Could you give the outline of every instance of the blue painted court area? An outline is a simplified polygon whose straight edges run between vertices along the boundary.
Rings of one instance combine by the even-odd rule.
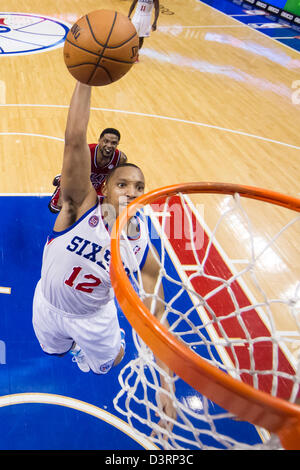
[[[233,17],[236,20],[270,37],[275,40],[280,42],[300,52],[300,28],[293,24],[293,26],[286,21],[257,8],[258,7],[252,7],[251,5],[239,0],[234,1],[230,0],[198,0],[229,16]]]
[[[0,369],[0,397],[13,394],[36,393],[44,393],[72,397],[100,408],[115,415],[112,403],[112,399],[118,391],[118,379],[119,367],[114,368],[109,375],[100,377],[91,373],[83,374],[69,356],[61,358],[44,355],[34,335],[31,319],[33,294],[36,283],[39,279],[43,247],[48,233],[53,224],[55,216],[48,211],[48,197],[0,197],[0,206],[5,216],[0,230],[1,268],[0,287],[11,287],[11,294],[0,294],[0,339],[5,345],[6,358],[1,360]],[[143,449],[139,444],[117,428],[91,415],[63,406],[31,403],[0,407],[0,450],[25,449]],[[120,314],[120,323],[128,332],[129,328],[126,318]],[[126,351],[130,354],[130,340]]]
[[[127,433],[123,415],[117,413],[113,405],[113,399],[119,391],[118,375],[125,362],[132,359],[136,353],[131,334],[131,328],[123,313],[119,311],[120,325],[126,330],[126,356],[122,363],[105,376],[98,376],[92,373],[82,373],[68,355],[62,358],[44,355],[34,335],[31,318],[33,292],[40,275],[42,254],[45,241],[56,217],[46,208],[50,197],[18,196],[2,196],[0,200],[0,209],[4,215],[0,230],[0,248],[1,252],[0,265],[0,288],[11,288],[10,293],[0,293],[0,340],[5,349],[0,358],[0,450],[93,450],[97,449],[114,450],[144,450],[144,444]],[[220,424],[221,428],[231,426],[230,433],[234,436],[245,436],[245,442],[260,442],[254,426],[244,423],[223,420]],[[194,393],[183,381],[177,383],[177,392],[182,400]],[[36,403],[27,402],[30,394],[37,394],[44,401]],[[169,273],[176,277],[176,272],[169,258],[166,263]],[[179,307],[188,309],[190,300],[185,297]],[[175,294],[167,287],[167,296]],[[219,408],[212,404],[212,408],[217,412]],[[115,417],[119,418],[117,425],[113,422]]]

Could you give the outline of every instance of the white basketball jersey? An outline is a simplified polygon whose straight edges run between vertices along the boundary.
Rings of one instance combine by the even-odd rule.
[[[138,3],[136,9],[136,13],[142,15],[147,15],[151,14],[154,5],[154,1],[152,0],[138,0]]]
[[[110,260],[110,234],[103,221],[101,209],[101,202],[99,202],[70,227],[64,231],[51,233],[44,248],[41,281],[42,292],[47,301],[56,308],[68,313],[82,316],[94,314],[100,310],[103,305],[113,298],[114,294],[111,284],[109,272]],[[145,223],[140,217],[136,216],[137,229],[135,238],[121,241],[121,253],[126,272],[131,274],[144,264],[148,251],[147,230]]]

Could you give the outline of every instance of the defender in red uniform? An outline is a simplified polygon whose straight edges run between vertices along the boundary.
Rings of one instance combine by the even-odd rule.
[[[101,133],[97,144],[89,144],[91,156],[91,172],[90,179],[99,196],[101,196],[101,188],[106,177],[112,169],[127,161],[126,155],[117,148],[120,140],[120,133],[117,129],[111,128],[106,128]],[[53,180],[53,184],[56,188],[48,205],[51,212],[56,213],[60,212],[61,206],[59,201],[60,193],[60,179],[61,175],[57,175]]]

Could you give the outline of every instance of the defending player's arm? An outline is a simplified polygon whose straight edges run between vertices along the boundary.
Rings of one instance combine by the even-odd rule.
[[[129,9],[128,17],[129,19],[136,5],[138,0],[133,0],[131,5]]]
[[[157,27],[157,22],[159,15],[159,0],[154,0],[154,9],[155,7],[154,21],[152,25],[152,30],[155,31],[156,31]]]
[[[158,264],[150,249],[144,266],[142,270],[142,279],[145,292],[152,294],[154,291],[159,272]],[[168,393],[160,392],[158,397],[157,395],[157,402],[161,402],[162,409],[165,414],[174,420],[176,420],[177,413],[172,400]],[[166,374],[160,374],[161,387],[168,392],[174,392],[174,384],[168,381],[168,377],[172,377],[173,373],[167,365],[163,363],[160,359],[156,357],[156,361],[158,365]],[[154,313],[155,317],[161,322],[165,309],[164,303],[158,300],[157,300]],[[171,431],[173,427],[172,421],[167,423],[163,418],[159,422],[160,426]],[[158,293],[158,298],[164,300],[164,295],[163,287],[161,284]],[[150,311],[152,298],[148,298],[143,300],[144,303]],[[166,318],[162,323],[168,330],[169,325]],[[156,433],[153,431],[152,435]]]
[[[64,230],[77,220],[83,213],[91,207],[97,200],[95,191],[91,183],[90,178],[91,165],[90,160],[90,153],[87,141],[87,130],[90,113],[91,87],[87,85],[77,82],[71,100],[68,115],[65,133],[65,140],[61,182],[62,209],[56,220],[55,226],[55,230]]]

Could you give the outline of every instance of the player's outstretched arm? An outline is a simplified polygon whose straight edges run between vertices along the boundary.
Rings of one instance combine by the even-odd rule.
[[[91,88],[90,86],[77,82],[71,99],[65,132],[65,140],[61,182],[62,209],[56,221],[55,230],[64,230],[73,223],[96,202],[97,198],[90,180],[91,163],[90,160],[90,153],[87,141],[87,131],[90,114]]]

